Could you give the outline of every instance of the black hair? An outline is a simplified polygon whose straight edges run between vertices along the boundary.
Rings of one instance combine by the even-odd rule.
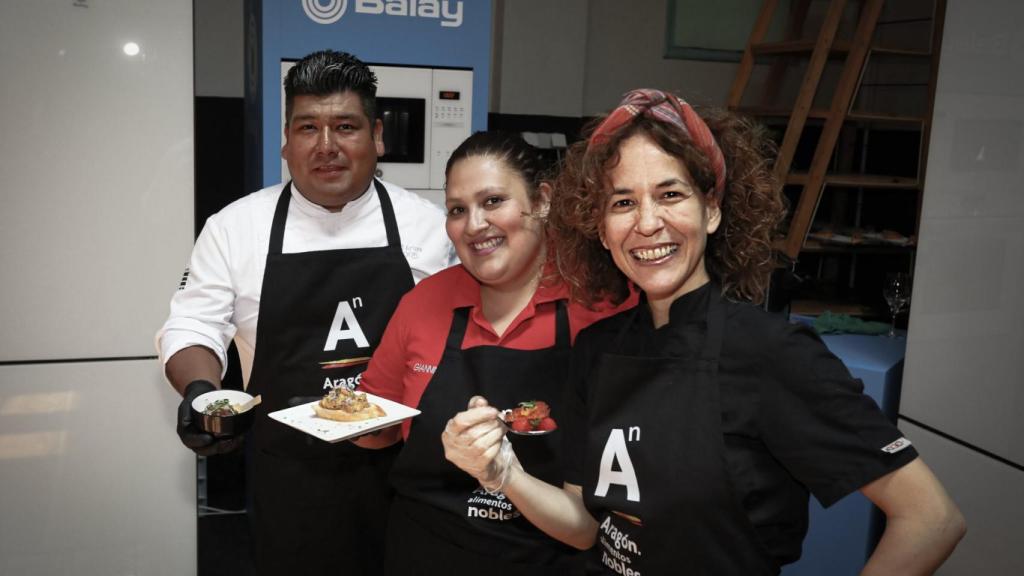
[[[376,101],[377,79],[374,73],[361,61],[349,53],[331,50],[324,50],[311,53],[300,60],[288,71],[284,80],[286,124],[290,122],[294,97],[301,95],[325,96],[350,91],[356,93],[360,98],[364,112],[371,123],[376,119]]]
[[[528,195],[531,203],[537,200],[540,184],[548,178],[548,163],[538,149],[530,145],[517,133],[497,131],[476,132],[463,141],[449,157],[445,171],[446,180],[448,178],[453,167],[458,161],[475,156],[488,156],[500,159],[511,169],[518,173],[528,185]]]

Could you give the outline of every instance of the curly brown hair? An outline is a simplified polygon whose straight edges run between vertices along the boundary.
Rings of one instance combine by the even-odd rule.
[[[587,303],[608,299],[618,303],[629,295],[628,279],[615,265],[609,253],[602,245],[599,235],[610,190],[607,174],[618,162],[620,144],[631,136],[642,134],[650,138],[667,153],[682,160],[700,190],[710,191],[714,188],[715,178],[710,162],[702,151],[678,127],[640,115],[605,141],[588,147],[587,139],[573,145],[555,182],[550,215],[550,232],[554,237],[556,263],[560,274],[571,287],[574,298]],[[722,109],[707,108],[697,110],[714,136],[724,156],[727,169],[725,191],[721,203],[722,222],[717,231],[708,237],[704,261],[710,278],[720,286],[724,296],[733,300],[761,303],[764,299],[774,264],[772,241],[784,217],[786,208],[780,184],[771,167],[777,149],[763,127],[747,118]],[[601,121],[603,116],[592,122],[585,131],[588,136]]]

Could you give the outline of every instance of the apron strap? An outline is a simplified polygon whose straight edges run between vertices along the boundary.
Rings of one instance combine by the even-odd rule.
[[[399,231],[392,203],[384,185],[378,179],[374,178],[373,183],[377,193],[381,207],[389,247],[396,247],[401,248],[401,243]]]
[[[277,203],[272,223],[268,254],[277,255],[282,253],[283,238],[288,207],[290,202],[292,182],[290,180],[282,191]],[[389,247],[401,247],[400,235],[392,203],[386,189],[379,180],[374,179],[373,183],[379,199]]]
[[[453,312],[453,317],[446,343],[446,348],[457,351],[461,350],[463,340],[468,322],[469,314],[472,307],[456,308]]]
[[[283,189],[276,206],[271,228],[270,241],[268,251],[268,255],[280,255],[282,251],[283,237],[288,207],[290,202],[292,181],[289,181]]]
[[[571,335],[566,300],[556,300],[556,315],[555,332],[556,336],[555,345],[556,348],[566,348],[571,346]]]

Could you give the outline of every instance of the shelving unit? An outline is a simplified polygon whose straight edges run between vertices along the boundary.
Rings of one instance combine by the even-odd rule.
[[[790,202],[790,214],[784,234],[775,242],[781,266],[795,277],[788,299],[796,312],[805,300],[807,309],[840,309],[866,316],[882,313],[881,285],[886,272],[912,271],[919,220],[945,0],[764,0],[727,101],[730,109],[758,118],[776,133],[779,147],[775,168]]]

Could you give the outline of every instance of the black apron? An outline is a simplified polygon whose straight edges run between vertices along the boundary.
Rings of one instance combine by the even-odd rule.
[[[527,521],[503,494],[488,495],[476,480],[445,459],[440,437],[449,418],[466,409],[470,397],[481,394],[497,408],[511,408],[521,401],[542,400],[549,403],[555,420],[563,403],[563,391],[568,371],[571,337],[565,301],[557,301],[554,347],[538,350],[515,350],[491,345],[461,349],[471,308],[456,309],[441,361],[418,405],[423,414],[413,420],[405,446],[395,463],[390,477],[398,493],[388,528],[387,573],[399,576],[443,574],[489,575],[555,574],[565,576],[578,555],[574,550],[550,538]],[[561,435],[557,433],[531,437],[508,435],[520,462],[532,475],[559,486],[562,482]]]
[[[587,574],[626,574],[629,569],[640,574],[736,575],[755,576],[779,573],[779,567],[763,547],[738,499],[726,468],[717,375],[724,323],[721,301],[716,293],[709,298],[704,349],[669,358],[602,355],[593,373],[598,375],[588,397],[588,429],[583,494],[586,505],[599,524],[597,542],[588,556]]]
[[[250,506],[257,574],[372,574],[378,572],[383,553],[385,523],[392,494],[385,477],[398,448],[377,451],[361,449],[347,442],[329,444],[270,419],[266,414],[287,407],[290,397],[320,396],[340,384],[354,389],[391,316],[401,298],[414,284],[409,265],[403,254],[393,207],[384,185],[374,180],[388,238],[387,247],[331,250],[282,254],[282,244],[291,194],[290,182],[282,191],[274,215],[260,303],[255,357],[248,392],[263,395],[248,441]],[[332,364],[355,358],[353,363]]]

